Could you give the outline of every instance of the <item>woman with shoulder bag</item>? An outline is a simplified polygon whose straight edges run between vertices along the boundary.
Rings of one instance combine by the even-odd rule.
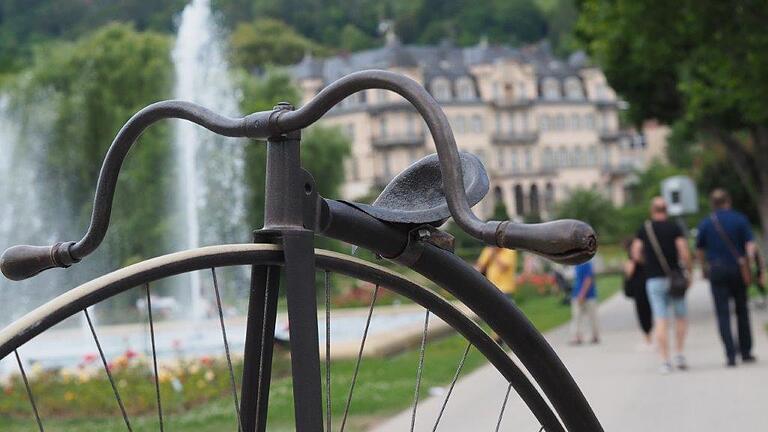
[[[690,253],[684,232],[678,224],[668,218],[666,203],[662,197],[654,197],[651,203],[650,218],[638,231],[637,236],[632,245],[632,260],[643,263],[646,273],[646,290],[654,319],[654,335],[662,361],[660,373],[669,374],[673,369],[669,348],[668,335],[668,326],[671,310],[674,318],[675,338],[675,347],[674,366],[681,370],[687,369],[687,363],[683,353],[687,327],[687,309],[685,299],[685,293],[691,281],[686,275],[691,267]]]

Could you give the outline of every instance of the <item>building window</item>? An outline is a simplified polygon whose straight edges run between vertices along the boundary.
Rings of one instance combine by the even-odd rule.
[[[534,184],[530,186],[530,193],[529,198],[530,204],[529,213],[533,215],[537,215],[540,213],[539,202],[539,198],[538,185]]]
[[[598,156],[597,147],[593,145],[589,147],[588,152],[588,157],[587,161],[588,165],[594,166],[598,165]]]
[[[387,96],[387,91],[383,89],[377,89],[376,92],[377,101],[381,103],[386,102]]]
[[[556,78],[548,77],[550,78],[545,78],[542,82],[542,92],[544,100],[558,100],[561,98],[560,89],[560,84]]]
[[[589,130],[595,129],[595,115],[592,113],[590,113],[585,116],[584,121],[584,127],[587,129],[591,129]]]
[[[547,131],[551,129],[551,117],[548,115],[542,115],[540,118],[540,130],[545,131]]]
[[[476,99],[475,92],[474,83],[472,79],[468,77],[460,77],[457,82],[457,88],[458,98],[463,101],[472,100]]]
[[[495,129],[496,133],[500,133],[502,129],[502,118],[501,114],[498,110],[495,114]]]
[[[568,163],[568,153],[567,149],[563,146],[561,146],[558,152],[558,158],[557,165],[560,167],[566,167]]]
[[[471,118],[471,129],[473,133],[482,133],[483,128],[482,121],[482,117],[479,115],[473,115]]]
[[[517,151],[513,150],[511,150],[511,168],[512,172],[518,172],[519,170],[519,163]]]
[[[542,167],[546,168],[550,168],[554,165],[553,156],[553,152],[551,148],[546,148],[542,151],[541,160],[542,158],[541,163]]]
[[[577,166],[585,166],[586,164],[584,158],[584,154],[580,146],[576,146],[575,150],[574,151],[574,157],[575,161],[574,165]]]
[[[516,115],[512,113],[508,113],[507,116],[507,130],[510,134],[514,133],[514,132],[516,128]]]
[[[505,152],[503,148],[498,151],[497,156],[497,165],[498,169],[503,171],[505,168],[506,161]]]
[[[565,82],[565,90],[566,98],[570,100],[583,100],[584,96],[580,80],[576,77],[568,77]]]
[[[519,216],[524,216],[524,195],[522,186],[518,184],[518,185],[514,186],[515,208],[515,213]]]
[[[434,79],[431,87],[433,96],[439,101],[448,101],[452,99],[451,85],[449,80],[445,78],[440,77]]]
[[[530,149],[526,149],[525,151],[525,155],[524,168],[526,171],[531,171],[533,167],[533,157],[532,153]]]
[[[557,114],[555,118],[555,125],[554,129],[557,130],[564,130],[565,128],[565,118],[563,114]]]
[[[385,138],[388,136],[388,126],[386,117],[381,117],[379,121],[379,127],[380,137]]]
[[[464,116],[463,115],[459,115],[454,118],[455,128],[458,134],[462,134],[466,133],[466,120]]]
[[[408,114],[406,116],[406,132],[408,136],[415,136],[416,134],[416,124],[415,126],[416,121],[414,115]]]
[[[570,127],[575,130],[577,130],[581,129],[582,125],[581,124],[581,116],[577,114],[572,114],[571,117],[571,123]]]
[[[492,87],[493,99],[497,101],[501,99],[501,84],[498,82],[494,82]]]
[[[554,210],[555,196],[555,191],[554,187],[551,183],[547,183],[545,187],[544,201],[547,212],[551,212]]]

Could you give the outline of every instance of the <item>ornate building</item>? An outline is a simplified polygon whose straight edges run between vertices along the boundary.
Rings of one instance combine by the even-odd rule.
[[[323,59],[307,56],[290,70],[302,93],[304,103],[326,85],[351,72],[370,68],[386,69],[407,75],[423,84],[441,104],[451,123],[459,148],[476,154],[483,160],[491,180],[491,192],[475,209],[481,214],[490,215],[497,200],[503,200],[511,216],[539,215],[545,218],[550,216],[556,202],[577,188],[594,188],[619,205],[624,202],[627,186],[635,169],[642,168],[651,158],[663,155],[666,128],[656,128],[648,134],[620,129],[619,112],[622,105],[601,70],[591,65],[584,53],[575,53],[566,60],[555,58],[545,44],[518,49],[481,43],[475,46],[462,48],[445,43],[437,46],[404,46],[390,33],[384,47]],[[413,108],[397,94],[382,90],[370,90],[352,95],[325,116],[325,125],[338,125],[352,141],[352,155],[345,163],[346,181],[343,187],[343,197],[351,199],[368,194],[372,188],[380,187],[416,159],[434,151],[434,145],[425,126]]]

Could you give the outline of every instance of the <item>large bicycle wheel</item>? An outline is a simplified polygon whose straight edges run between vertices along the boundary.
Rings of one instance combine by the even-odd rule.
[[[162,256],[118,270],[73,289],[24,316],[0,332],[0,359],[11,358],[19,368],[18,387],[23,388],[28,404],[25,408],[15,406],[12,415],[21,416],[27,410],[29,423],[22,430],[35,426],[42,431],[51,417],[56,417],[61,405],[46,407],[48,384],[36,382],[25,368],[25,347],[44,336],[53,327],[70,317],[81,314],[98,353],[93,362],[101,364],[107,394],[111,396],[112,411],[121,418],[126,430],[164,430],[177,413],[171,409],[175,401],[164,388],[177,386],[172,379],[169,384],[163,374],[162,339],[153,315],[150,291],[155,283],[176,275],[203,270],[211,272],[211,289],[216,300],[216,332],[220,336],[221,368],[228,376],[227,384],[231,410],[231,426],[247,430],[254,424],[265,424],[267,418],[255,419],[257,412],[239,412],[246,402],[238,400],[240,395],[238,358],[222,305],[216,274],[218,268],[236,266],[274,267],[282,265],[284,257],[279,246],[267,244],[239,244],[207,247]],[[441,378],[446,387],[442,407],[430,430],[439,430],[443,410],[450,409],[449,402],[456,383],[469,356],[482,356],[500,372],[499,379],[508,383],[506,396],[499,403],[499,416],[485,421],[488,430],[499,430],[511,388],[515,390],[544,431],[564,431],[556,414],[512,358],[506,353],[474,322],[452,304],[427,288],[384,267],[352,257],[324,250],[316,250],[316,265],[324,278],[325,314],[325,367],[324,371],[325,425],[318,425],[318,430],[351,430],[355,425],[349,422],[349,414],[358,402],[355,391],[361,391],[360,371],[365,369],[364,353],[371,344],[369,336],[375,306],[385,290],[401,296],[422,308],[416,315],[421,323],[412,373],[416,379],[409,397],[415,423],[420,395],[424,395],[424,377],[430,363],[425,361],[430,331],[430,316],[437,317],[465,339],[455,358],[452,373]],[[142,396],[140,408],[134,394],[127,394],[126,378],[142,379],[141,374],[122,376],[115,366],[115,355],[99,336],[98,323],[94,323],[88,308],[132,289],[144,289],[146,297],[147,335],[151,347],[143,378],[154,385],[152,403]],[[352,376],[338,377],[331,361],[334,339],[329,276],[338,274],[371,284],[373,288],[368,307],[359,320],[361,327],[354,341],[356,354],[346,362]],[[265,365],[263,349],[259,361],[259,382],[276,375],[274,369],[285,370],[279,357]],[[340,395],[334,382],[338,378],[346,389]],[[21,428],[21,420],[15,420],[11,424]],[[478,430],[482,430],[483,420],[478,420]],[[274,302],[278,293],[271,293]]]

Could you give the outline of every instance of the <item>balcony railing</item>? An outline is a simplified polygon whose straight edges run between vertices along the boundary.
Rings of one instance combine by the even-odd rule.
[[[416,133],[412,134],[402,134],[379,136],[372,136],[372,146],[376,148],[407,147],[419,147],[425,145],[425,137],[423,133]]]
[[[527,131],[525,132],[494,132],[491,138],[492,143],[496,145],[531,144],[538,140],[538,131]]]

